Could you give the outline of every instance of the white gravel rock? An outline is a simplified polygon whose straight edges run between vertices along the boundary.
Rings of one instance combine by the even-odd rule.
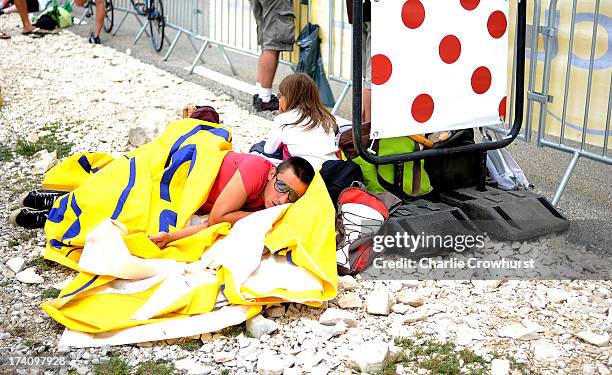
[[[510,371],[510,363],[508,360],[502,359],[493,359],[491,363],[491,375],[508,375]]]
[[[206,375],[212,373],[212,368],[199,363],[196,359],[192,358],[185,358],[175,361],[174,362],[175,368],[182,371],[186,371],[187,374],[192,375]]]
[[[548,299],[551,303],[560,303],[566,300],[571,296],[570,293],[562,289],[558,288],[549,288],[546,292]]]
[[[344,309],[349,308],[360,308],[364,305],[358,293],[356,292],[350,292],[344,294],[338,298],[338,305],[342,308]]]
[[[282,358],[279,356],[269,352],[264,352],[259,357],[257,363],[257,373],[261,375],[280,375],[283,373],[284,365]]]
[[[374,315],[389,315],[391,310],[392,301],[388,288],[381,287],[376,289],[368,295],[366,302],[366,308],[368,313]]]
[[[498,336],[511,338],[517,340],[535,340],[539,338],[538,332],[542,332],[544,328],[538,324],[528,321],[524,321],[521,323],[514,323],[501,327],[498,331]]]
[[[44,280],[41,276],[36,273],[35,268],[36,267],[30,267],[16,274],[15,278],[19,281],[23,283],[30,284],[39,284],[44,282]]]
[[[246,323],[246,327],[248,332],[254,337],[259,338],[263,335],[270,335],[274,332],[278,330],[279,326],[277,323],[272,320],[264,318],[261,314],[249,319]]]
[[[426,297],[422,295],[418,292],[413,290],[402,290],[397,294],[397,298],[398,302],[414,307],[418,307],[423,305],[426,301]]]
[[[6,262],[6,266],[15,273],[19,273],[22,269],[25,263],[25,259],[21,257],[13,257]]]
[[[41,150],[32,156],[33,161],[32,170],[32,174],[41,174],[45,172],[50,168],[58,162],[56,151],[50,153],[46,150]]]
[[[356,324],[356,317],[352,312],[339,309],[335,308],[329,308],[319,317],[319,323],[323,325],[333,326],[340,322],[341,322],[350,327],[354,327]]]
[[[353,349],[347,364],[353,369],[368,373],[381,371],[385,366],[389,358],[389,346],[387,343],[380,341],[370,341],[372,342],[367,342]]]
[[[534,358],[539,361],[556,361],[561,357],[562,353],[554,344],[546,340],[542,339],[533,343],[531,347],[533,352]]]
[[[355,278],[349,275],[344,275],[346,276],[339,276],[338,281],[338,285],[340,289],[348,290],[352,290],[357,288],[359,284]]]
[[[576,332],[575,336],[588,343],[597,346],[602,347],[607,345],[610,339],[609,333],[605,332],[601,335],[590,331],[581,331],[577,333]]]

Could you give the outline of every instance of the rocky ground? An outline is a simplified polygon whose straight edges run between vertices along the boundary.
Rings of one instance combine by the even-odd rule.
[[[42,231],[28,231],[6,225],[9,212],[16,207],[19,194],[39,185],[45,168],[70,152],[94,150],[121,153],[153,137],[169,119],[180,118],[180,109],[188,103],[211,104],[220,112],[224,124],[233,131],[235,149],[242,150],[265,136],[271,122],[237,106],[229,95],[218,94],[104,46],[93,46],[69,31],[39,39],[17,35],[18,18],[1,16],[0,28],[13,36],[10,40],[0,40],[1,58],[0,85],[5,102],[0,117],[0,221],[6,224],[0,227],[0,350],[3,357],[16,354],[65,356],[68,360],[61,372],[119,374],[202,373],[272,374],[380,372],[390,374],[488,374],[526,373],[609,374],[612,364],[609,336],[612,332],[612,281],[429,281],[412,274],[411,280],[375,281],[360,277],[342,277],[338,297],[319,309],[293,304],[274,307],[246,325],[199,337],[109,348],[73,349],[56,346],[63,327],[45,315],[38,305],[45,299],[53,298],[74,272],[41,259],[45,240]],[[511,256],[517,253],[537,257],[563,249],[566,258],[561,266],[571,270],[574,255],[588,258],[594,272],[612,268],[608,260],[588,253],[584,246],[568,243],[563,236],[549,236],[527,244],[488,241],[483,253]],[[10,374],[15,368],[3,368]]]

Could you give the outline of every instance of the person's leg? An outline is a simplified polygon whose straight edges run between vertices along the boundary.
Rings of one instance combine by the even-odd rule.
[[[362,91],[362,122],[370,122],[371,120],[371,89],[364,88]]]
[[[34,28],[31,24],[29,19],[28,16],[26,0],[14,0],[14,4],[16,7],[22,22],[23,28],[23,32],[26,33],[31,32]]]
[[[278,66],[281,51],[293,51],[295,24],[295,17],[293,7],[293,2],[290,0],[262,0],[263,13],[262,26],[263,51],[259,59],[258,68],[258,82],[262,85],[259,89],[259,99],[256,109],[261,110],[278,110],[278,98],[272,94],[272,88],[274,79]]]
[[[269,102],[271,98],[273,81],[275,76],[279,61],[280,51],[274,50],[268,50],[264,49],[259,59],[258,66],[258,81],[261,85],[259,93],[259,98],[265,103]]]
[[[103,26],[106,13],[106,5],[104,0],[96,0],[95,25],[95,35],[98,39],[100,35],[103,27]]]

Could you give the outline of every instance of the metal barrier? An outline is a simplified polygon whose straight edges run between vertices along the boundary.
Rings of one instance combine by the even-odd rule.
[[[610,48],[612,38],[610,18],[604,16],[607,21],[603,25],[607,28],[608,48],[603,56],[596,59],[595,56],[601,7],[601,0],[595,0],[593,13],[580,13],[581,22],[592,22],[590,51],[588,60],[578,58],[574,54],[578,6],[577,0],[573,0],[571,11],[571,22],[559,22],[560,15],[557,8],[558,0],[550,0],[546,26],[540,27],[540,32],[544,37],[544,61],[541,94],[529,93],[530,104],[537,102],[541,105],[538,120],[538,146],[546,147],[573,154],[572,158],[562,178],[552,201],[552,205],[557,205],[576,167],[579,158],[583,157],[610,165],[612,160],[609,155],[610,122],[612,106],[612,52]],[[584,90],[584,111],[579,124],[572,124],[568,119],[568,107],[575,109],[581,98],[582,90],[570,89],[573,74],[575,75],[586,69],[588,73]],[[564,82],[558,93],[562,90],[561,115],[559,116],[549,109],[550,105],[559,104],[560,96],[551,94],[551,82]],[[560,35],[570,35],[567,44],[567,57],[565,61],[565,69],[559,69],[559,59],[555,59],[556,55],[562,48]],[[594,90],[597,90],[597,97],[606,106],[605,121],[600,113],[591,111],[591,104]],[[598,70],[604,72],[597,74],[604,80],[597,82],[593,78],[596,62]],[[592,128],[597,124],[605,126],[603,130]],[[584,79],[574,78],[574,86],[579,80],[582,84]],[[557,62],[557,69],[552,69],[552,61]],[[569,131],[573,132],[572,137],[567,136]],[[591,119],[599,114],[599,118]],[[559,122],[558,128],[554,122]],[[578,61],[580,66],[575,66]],[[590,150],[588,146],[596,150]],[[598,139],[601,134],[602,140]]]

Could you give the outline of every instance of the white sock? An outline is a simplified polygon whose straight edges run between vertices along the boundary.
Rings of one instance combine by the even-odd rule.
[[[260,82],[256,82],[255,88],[256,86],[256,90],[258,93],[261,87],[262,87]]]
[[[272,90],[273,89],[269,88],[260,87],[259,90],[259,99],[260,99],[265,103],[269,102],[271,100]]]

